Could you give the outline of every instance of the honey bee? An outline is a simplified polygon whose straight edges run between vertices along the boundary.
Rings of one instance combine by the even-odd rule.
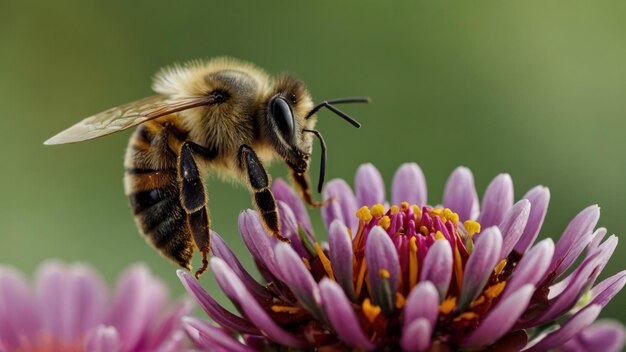
[[[320,193],[324,181],[326,158],[326,146],[321,133],[314,129],[317,112],[322,108],[327,108],[356,127],[361,127],[358,122],[335,107],[334,104],[369,102],[368,98],[360,97],[336,99],[314,104],[304,84],[293,76],[286,74],[273,78],[261,69],[251,64],[230,58],[218,58],[207,61],[196,61],[163,69],[155,77],[152,87],[156,95],[113,108],[86,118],[44,142],[48,145],[78,142],[96,138],[138,126],[130,139],[125,157],[124,188],[139,230],[160,253],[189,271],[195,245],[202,254],[202,267],[195,272],[197,278],[207,269],[210,246],[210,221],[204,182],[208,171],[215,171],[225,177],[244,181],[253,195],[253,202],[267,231],[282,241],[288,241],[281,234],[276,202],[270,188],[271,180],[263,165],[275,158],[280,158],[286,163],[296,187],[307,204],[316,207],[323,205],[313,200],[307,175],[312,151],[313,136],[319,140],[322,152],[318,189]]]

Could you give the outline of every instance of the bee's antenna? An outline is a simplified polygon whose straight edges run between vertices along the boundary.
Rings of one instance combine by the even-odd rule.
[[[324,140],[320,132],[316,130],[313,130],[303,129],[304,132],[307,132],[312,133],[317,137],[320,142],[322,155],[321,158],[321,162],[319,178],[318,185],[318,193],[321,193],[324,181],[325,176],[326,162],[326,155],[327,157],[326,149],[326,145]]]
[[[370,101],[369,97],[350,97],[346,98],[342,98],[324,101],[315,106],[306,116],[305,119],[309,118],[323,107],[326,107],[356,127],[358,128],[362,127],[360,123],[348,115],[336,108],[331,104],[352,103],[367,103]]]

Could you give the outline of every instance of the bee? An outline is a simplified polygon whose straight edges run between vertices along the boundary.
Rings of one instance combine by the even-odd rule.
[[[319,140],[322,150],[320,171],[317,190],[321,193],[326,167],[326,145],[320,132],[314,129],[318,110],[327,108],[356,127],[360,127],[359,122],[336,108],[334,104],[369,102],[368,98],[358,97],[327,100],[315,105],[304,84],[292,75],[284,74],[272,78],[266,72],[252,64],[225,57],[204,61],[196,61],[163,69],[155,76],[152,87],[157,94],[88,117],[44,142],[48,145],[79,142],[96,138],[138,126],[130,138],[125,157],[124,186],[137,226],[148,242],[163,255],[189,271],[195,246],[202,253],[202,266],[195,274],[198,278],[207,268],[210,249],[210,220],[204,181],[208,172],[214,171],[225,177],[243,181],[253,195],[253,202],[268,233],[283,241],[288,241],[281,234],[276,202],[271,191],[271,180],[263,165],[276,158],[282,159],[287,165],[295,185],[304,201],[310,206],[318,207],[323,204],[313,200],[307,174],[311,157],[313,136]]]

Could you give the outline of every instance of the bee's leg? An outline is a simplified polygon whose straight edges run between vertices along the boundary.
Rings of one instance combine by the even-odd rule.
[[[202,254],[202,267],[195,273],[196,279],[208,268],[208,261],[207,257],[210,250],[210,220],[206,206],[207,200],[203,181],[194,158],[194,154],[198,154],[204,157],[208,158],[215,155],[211,151],[190,141],[185,141],[182,145],[178,160],[178,177],[181,203],[187,215],[187,220],[194,242]]]
[[[242,145],[238,154],[239,165],[242,171],[244,172],[251,190],[254,192],[254,202],[260,214],[264,224],[268,231],[272,233],[278,239],[285,242],[289,242],[289,240],[280,234],[280,226],[279,217],[275,200],[270,188],[270,180],[262,164],[253,150],[248,145]]]
[[[305,203],[312,207],[320,207],[324,206],[333,200],[331,199],[321,202],[317,202],[312,199],[311,189],[310,187],[308,178],[305,173],[299,173],[291,168],[289,168],[291,176],[294,182],[296,187]]]

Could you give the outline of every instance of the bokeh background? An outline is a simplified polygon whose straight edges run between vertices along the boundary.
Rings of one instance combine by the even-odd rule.
[[[344,110],[363,121],[359,131],[328,112],[322,112],[318,125],[329,146],[328,178],[343,177],[352,182],[355,169],[363,162],[373,162],[389,182],[398,164],[416,160],[427,175],[430,203],[439,203],[447,175],[460,164],[472,168],[479,194],[497,173],[511,173],[518,198],[537,183],[550,187],[552,198],[542,234],[558,237],[576,212],[595,202],[603,208],[600,224],[616,234],[626,234],[626,155],[626,39],[626,2],[438,2],[320,1],[312,2],[124,1],[91,2],[75,1],[1,1],[0,9],[0,261],[32,273],[40,262],[48,258],[90,262],[110,280],[129,263],[143,260],[170,285],[173,296],[183,295],[174,266],[157,255],[137,233],[122,187],[122,159],[130,131],[85,143],[51,147],[41,145],[45,139],[92,113],[151,94],[151,77],[160,67],[185,60],[228,55],[251,61],[273,73],[288,71],[306,81],[315,100],[364,94],[374,98],[369,106],[346,106]],[[252,205],[247,190],[211,178],[208,185],[213,225],[251,266],[235,226],[239,211]],[[626,322],[626,294],[620,295],[602,313]],[[622,242],[602,277],[625,268],[626,248]],[[278,163],[269,168],[273,177],[285,177],[286,168]],[[210,274],[201,280],[211,293],[218,291]],[[311,211],[318,234],[323,233],[318,211]],[[315,160],[311,175],[317,177],[318,164]]]

